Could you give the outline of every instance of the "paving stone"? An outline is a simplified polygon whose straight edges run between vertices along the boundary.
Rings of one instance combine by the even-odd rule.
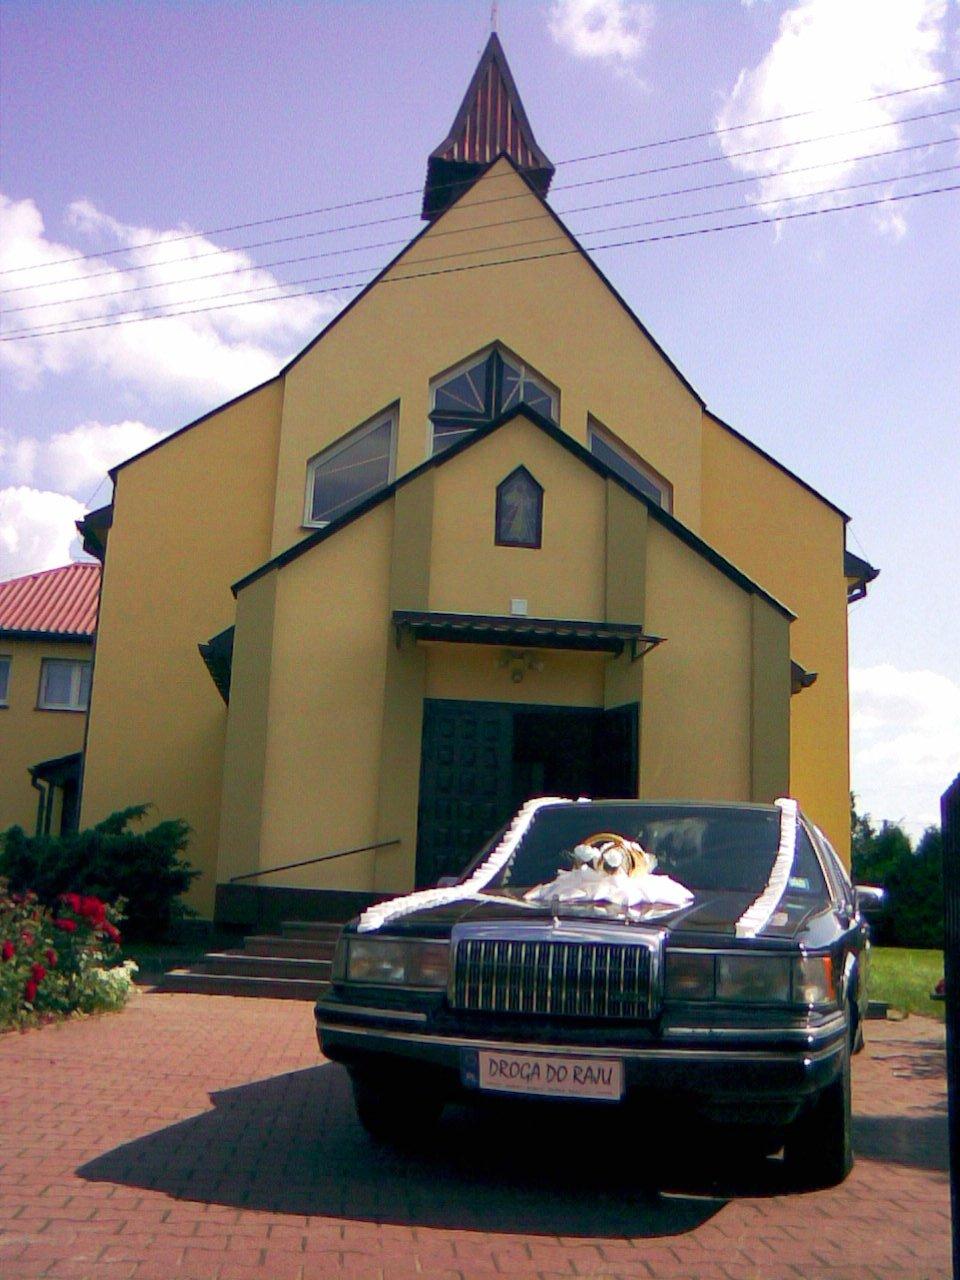
[[[841,1280],[947,1280],[950,1270],[943,1028],[924,1019],[869,1024],[866,1052],[854,1059],[855,1169],[843,1187],[800,1195],[786,1192],[775,1160],[737,1174],[708,1151],[694,1151],[664,1178],[664,1195],[632,1171],[637,1147],[617,1140],[577,1146],[559,1125],[540,1129],[522,1113],[478,1115],[450,1108],[427,1151],[406,1154],[375,1147],[354,1120],[345,1073],[319,1059],[309,1009],[292,1002],[209,996],[140,994],[124,1013],[0,1037],[0,1272],[5,1280],[275,1280],[467,1280],[490,1275],[522,1280]]]

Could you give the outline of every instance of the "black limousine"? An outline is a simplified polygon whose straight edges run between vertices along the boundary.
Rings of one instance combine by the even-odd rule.
[[[321,1052],[349,1069],[359,1119],[375,1138],[396,1141],[422,1134],[448,1101],[494,1095],[615,1104],[665,1102],[706,1120],[732,1125],[771,1154],[782,1146],[787,1170],[802,1185],[837,1183],[851,1168],[850,1056],[862,1045],[869,940],[863,911],[877,891],[856,890],[826,837],[788,799],[769,804],[532,800],[492,839],[458,881],[375,905],[345,928],[336,953],[331,990],[315,1006]]]

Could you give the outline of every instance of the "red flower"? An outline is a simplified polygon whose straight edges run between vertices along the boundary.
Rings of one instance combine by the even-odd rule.
[[[35,962],[31,968],[31,975],[34,982],[38,984],[47,976],[47,970],[40,962]]]
[[[27,946],[31,946],[34,944],[35,938],[34,934],[27,930],[21,932],[21,938]]]
[[[4,962],[8,961],[13,958],[15,951],[14,944],[8,940],[3,943],[0,953]]]
[[[51,969],[57,966],[58,957],[57,953],[52,947],[45,950],[45,957]]]
[[[57,928],[65,932],[74,933],[77,928],[76,922],[72,920],[64,918],[54,919],[52,923]]]
[[[105,922],[102,927],[105,935],[112,943],[119,944],[121,941],[121,935],[118,929],[110,922]]]
[[[99,927],[106,918],[106,912],[105,903],[93,896],[81,898],[78,913],[90,920],[94,927]]]
[[[35,1001],[37,993],[37,984],[32,978],[26,982],[24,990],[24,995],[26,1002],[31,1004]]]
[[[68,908],[76,914],[81,914],[81,897],[76,893],[67,893],[60,895],[60,900],[66,904]]]

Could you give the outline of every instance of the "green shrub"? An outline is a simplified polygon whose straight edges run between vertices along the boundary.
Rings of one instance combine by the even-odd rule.
[[[6,882],[0,879],[0,1029],[52,1020],[77,1012],[87,1013],[122,1008],[133,990],[132,977],[137,967],[133,961],[119,962],[121,911],[93,896],[68,893],[61,896],[52,907],[42,904],[35,893],[9,893]]]
[[[157,940],[168,936],[173,923],[192,913],[179,898],[198,874],[182,856],[191,830],[182,820],[168,820],[140,833],[129,829],[132,822],[142,821],[149,806],[135,806],[113,814],[92,828],[62,836],[28,836],[20,827],[12,827],[1,836],[0,875],[8,880],[12,892],[34,891],[42,902],[52,906],[62,894],[72,891],[113,902],[123,898],[127,904],[127,936],[139,940]]]
[[[883,886],[886,894],[883,911],[872,923],[873,940],[880,945],[916,948],[942,948],[944,936],[944,908],[942,866],[942,836],[939,827],[928,827],[914,850],[909,837],[898,824],[885,821],[877,831],[868,815],[859,815],[851,804],[853,880],[857,883]]]

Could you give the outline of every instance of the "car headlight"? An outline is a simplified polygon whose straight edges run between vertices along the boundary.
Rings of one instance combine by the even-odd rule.
[[[679,949],[666,953],[665,996],[669,999],[764,1004],[837,1005],[837,990],[832,960],[829,955],[788,956],[776,954],[748,954],[688,952]]]
[[[339,965],[335,969],[335,975],[350,982],[430,988],[444,988],[447,983],[449,968],[449,943],[423,940],[403,940],[351,937],[342,940],[343,954],[338,956]]]

